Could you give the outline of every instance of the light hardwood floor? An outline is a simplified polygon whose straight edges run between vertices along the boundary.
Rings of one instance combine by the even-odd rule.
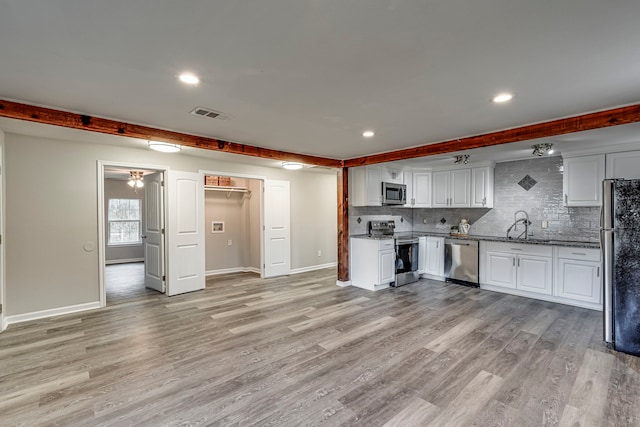
[[[544,426],[640,426],[640,358],[609,351],[601,342],[601,316],[599,312],[425,280],[396,289],[374,292],[335,286],[336,272],[332,269],[264,281],[248,273],[212,278],[204,291],[169,298],[137,286],[128,291],[121,287],[110,292],[108,308],[11,326],[0,337],[0,425],[131,426],[259,425],[264,426],[348,425],[361,426]]]

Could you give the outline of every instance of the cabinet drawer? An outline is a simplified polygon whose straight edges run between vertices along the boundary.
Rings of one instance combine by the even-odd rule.
[[[558,247],[558,257],[560,258],[580,260],[593,261],[600,261],[600,250],[598,249],[583,248],[567,247]]]
[[[551,246],[516,243],[496,242],[488,242],[486,247],[488,251],[510,253],[515,255],[524,254],[543,256],[552,257],[553,250]]]
[[[384,240],[379,240],[379,249],[380,251],[384,250],[393,249],[395,248],[395,240],[393,239],[382,239]]]

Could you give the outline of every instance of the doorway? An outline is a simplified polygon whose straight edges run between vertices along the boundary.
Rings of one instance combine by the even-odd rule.
[[[290,181],[286,181],[266,179],[264,176],[221,172],[217,171],[199,170],[203,176],[228,178],[224,186],[211,184],[205,186],[205,193],[214,192],[223,194],[230,199],[235,190],[244,194],[239,202],[246,202],[247,190],[251,201],[249,212],[243,215],[250,217],[248,229],[250,235],[250,255],[244,255],[250,266],[223,265],[208,261],[207,276],[245,271],[259,273],[261,278],[289,275],[291,267]],[[224,236],[225,224],[209,215],[205,215],[205,228],[208,234],[207,240],[217,242],[217,246],[209,245],[207,251],[207,259],[225,254],[235,241]],[[215,241],[210,235],[222,234]],[[260,260],[257,267],[254,266],[259,255]],[[212,199],[217,196],[206,196]]]
[[[101,217],[99,224],[101,236],[100,241],[100,298],[102,306],[120,303],[126,300],[148,295],[154,292],[162,293],[166,292],[164,219],[165,215],[163,180],[166,168],[134,164],[99,164],[100,183],[99,190],[99,205]]]

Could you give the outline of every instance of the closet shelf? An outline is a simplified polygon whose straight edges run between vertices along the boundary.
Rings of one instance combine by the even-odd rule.
[[[229,198],[232,192],[233,193],[244,193],[248,195],[250,198],[251,194],[251,190],[245,187],[241,187],[219,186],[206,186],[206,184],[204,188],[206,192],[207,191],[220,191],[225,192],[227,193],[226,197]]]

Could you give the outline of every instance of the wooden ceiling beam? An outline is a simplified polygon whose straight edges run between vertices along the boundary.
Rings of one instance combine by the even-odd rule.
[[[344,161],[344,167],[353,167],[428,156],[503,144],[548,137],[608,127],[640,122],[640,104],[628,106],[530,125],[474,136],[440,142],[384,153],[355,158]]]
[[[112,135],[172,143],[190,147],[275,160],[298,162],[310,165],[338,168],[342,167],[342,161],[334,159],[308,155],[292,153],[205,137],[198,136],[107,119],[36,106],[5,100],[0,100],[0,117],[22,120]]]

